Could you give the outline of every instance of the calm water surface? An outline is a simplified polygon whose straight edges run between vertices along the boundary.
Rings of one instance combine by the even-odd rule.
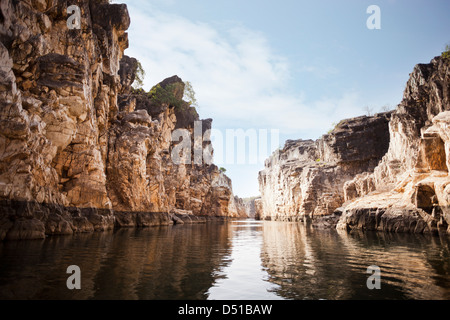
[[[370,233],[350,234],[334,231],[318,231],[297,223],[265,222],[246,220],[226,223],[214,223],[141,229],[120,229],[113,232],[56,237],[33,241],[0,242],[0,299],[224,299],[228,300],[259,299],[450,299],[450,270],[449,237]],[[78,265],[81,270],[81,290],[69,290],[66,286],[67,275],[66,270],[69,265]],[[366,272],[371,264],[381,268],[381,290],[369,290],[365,284],[369,276]]]

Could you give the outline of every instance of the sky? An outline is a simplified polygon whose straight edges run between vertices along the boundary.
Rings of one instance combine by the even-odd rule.
[[[384,106],[394,109],[401,100],[406,83],[415,65],[428,62],[443,51],[446,44],[450,44],[450,0],[427,0],[347,0],[343,1],[259,0],[119,0],[113,2],[127,4],[131,19],[129,33],[129,47],[124,54],[137,58],[145,70],[144,89],[148,90],[165,78],[175,75],[192,84],[198,103],[197,111],[202,119],[213,118],[213,144],[215,152],[214,162],[227,170],[226,174],[232,179],[234,194],[243,198],[259,195],[258,172],[264,168],[264,160],[276,149],[284,146],[286,139],[318,139],[342,119],[367,114],[367,107],[374,112],[381,112]],[[238,141],[247,141],[245,155],[239,159]],[[375,4],[379,9],[379,15],[367,8]],[[258,145],[256,161],[252,155],[254,145]],[[233,134],[240,136],[234,141]]]

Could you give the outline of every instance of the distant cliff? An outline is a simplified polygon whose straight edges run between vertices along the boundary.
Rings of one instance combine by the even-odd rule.
[[[242,199],[236,196],[235,199],[236,205],[239,211],[239,216],[244,217],[252,218],[253,219],[260,220],[261,212],[261,208],[260,204],[261,198],[259,197],[253,197]]]
[[[262,219],[292,221],[332,214],[344,201],[344,183],[358,174],[373,170],[387,150],[389,143],[388,120],[391,113],[383,113],[370,117],[365,116],[341,121],[332,131],[316,141],[310,140],[288,140],[283,149],[275,151],[265,162],[265,169],[259,173],[259,182],[262,199]]]
[[[111,229],[116,226],[145,226],[202,221],[207,217],[234,217],[238,215],[230,180],[213,164],[176,164],[170,156],[176,143],[172,142],[172,131],[182,128],[192,135],[195,121],[200,121],[197,112],[181,99],[185,84],[176,75],[160,83],[176,100],[162,101],[148,93],[132,91],[136,60],[122,55],[128,44],[127,30],[131,22],[125,4],[111,4],[106,0],[77,1],[81,14],[81,29],[68,29],[67,1],[7,1],[1,1],[0,23],[0,239],[19,239],[42,238],[48,235]],[[204,130],[210,128],[212,120],[201,120]]]
[[[329,134],[316,141],[288,141],[283,149],[276,152],[267,160],[265,168],[258,176],[262,195],[263,219],[296,220],[309,217],[323,225],[349,230],[356,229],[401,232],[449,232],[450,213],[449,209],[450,193],[448,169],[450,165],[450,72],[450,60],[437,56],[428,64],[418,64],[410,75],[402,101],[394,112],[344,120]]]

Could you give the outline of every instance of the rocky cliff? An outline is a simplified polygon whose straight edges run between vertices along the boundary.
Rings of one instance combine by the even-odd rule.
[[[236,206],[238,210],[239,216],[242,217],[250,218],[258,220],[260,219],[260,211],[261,209],[259,205],[261,198],[259,197],[255,197],[245,198],[243,199],[236,196],[235,198]]]
[[[427,232],[449,231],[448,226],[450,221],[449,204],[449,182],[448,170],[450,163],[450,144],[449,140],[450,102],[450,61],[441,57],[436,57],[428,64],[420,64],[416,65],[407,83],[402,100],[393,114],[389,123],[390,142],[388,151],[372,174],[359,175],[344,185],[345,199],[350,203],[345,208],[344,213],[339,222],[338,228],[351,229],[385,230],[399,232],[405,231],[418,233]]]
[[[172,141],[172,133],[177,129],[185,129],[187,134],[193,134],[196,121],[202,124],[203,136],[211,126],[211,119],[200,121],[197,112],[182,100],[184,85],[181,79],[174,77],[165,80],[158,85],[171,95],[172,100],[164,101],[151,94],[132,90],[136,60],[122,55],[128,44],[127,30],[131,21],[125,4],[111,4],[106,0],[75,1],[80,10],[80,29],[69,29],[68,24],[67,2],[58,0],[36,0],[22,1],[4,0],[0,7],[0,239],[19,239],[42,238],[46,235],[110,229],[116,226],[146,226],[190,222],[210,216],[232,217],[238,215],[230,180],[212,164],[174,163],[172,153],[179,140]],[[200,146],[209,147],[206,138]]]
[[[450,232],[449,191],[450,193],[448,170],[450,163],[450,111],[450,60],[437,56],[428,64],[418,64],[411,73],[405,89],[403,99],[395,111],[378,115],[344,120],[329,134],[316,141],[288,141],[283,149],[276,152],[267,160],[265,168],[260,174],[259,178],[264,219],[296,220],[306,216],[316,218],[321,215],[319,224],[348,230],[355,229],[401,232]]]
[[[387,150],[389,144],[388,121],[391,113],[382,113],[371,117],[364,116],[341,121],[330,133],[315,141],[311,140],[288,140],[283,149],[275,151],[265,163],[265,169],[259,173],[259,179],[262,207],[262,219],[292,221],[332,214],[344,201],[344,183],[358,174],[373,170]]]

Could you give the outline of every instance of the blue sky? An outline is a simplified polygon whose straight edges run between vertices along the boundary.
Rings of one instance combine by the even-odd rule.
[[[127,3],[131,18],[129,33],[130,46],[124,53],[140,60],[146,72],[144,88],[148,90],[157,83],[175,74],[192,83],[198,99],[200,118],[212,118],[214,128],[224,133],[227,129],[260,130],[279,129],[279,143],[270,150],[282,145],[286,139],[317,139],[342,119],[365,114],[364,107],[368,106],[376,112],[386,105],[394,107],[400,102],[406,82],[415,64],[429,62],[434,56],[439,55],[450,41],[450,1],[387,0],[383,1],[348,0],[344,1],[254,0],[239,1],[235,0],[125,0],[113,2]],[[257,174],[264,167],[261,160],[258,164],[245,164],[217,163],[227,169],[227,174],[233,181],[234,193],[242,197],[258,195]],[[370,15],[366,11],[370,5],[377,5],[381,11],[381,30],[369,30],[365,24]]]

